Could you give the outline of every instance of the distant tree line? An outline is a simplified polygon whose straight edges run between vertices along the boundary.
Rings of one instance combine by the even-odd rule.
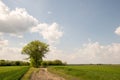
[[[65,65],[68,63],[64,62],[60,61],[62,60],[54,60],[52,61],[42,61],[41,64],[42,67],[52,66],[56,66]]]
[[[19,61],[14,61],[4,60],[0,60],[0,66],[29,66],[31,64],[29,62]]]
[[[0,60],[0,66],[29,66],[31,64],[28,62],[20,61],[16,61],[4,60]],[[52,66],[56,66],[65,65],[68,63],[64,62],[60,61],[62,60],[55,60],[51,61],[49,60],[47,61],[42,61],[41,64],[42,67]]]

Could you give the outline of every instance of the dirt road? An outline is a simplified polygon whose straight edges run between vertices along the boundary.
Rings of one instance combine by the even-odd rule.
[[[59,75],[53,74],[47,71],[47,68],[40,68],[40,70],[36,72],[33,72],[33,73],[30,80],[66,80],[64,78],[57,76]]]

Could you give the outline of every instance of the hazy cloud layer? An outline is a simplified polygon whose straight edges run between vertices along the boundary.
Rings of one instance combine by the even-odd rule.
[[[52,12],[50,11],[48,11],[48,14],[52,14]]]
[[[120,43],[114,43],[110,45],[102,45],[97,42],[93,42],[95,43],[91,43],[85,44],[73,55],[70,56],[73,57],[73,60],[80,60],[76,62],[83,63],[120,63]]]
[[[21,48],[11,47],[9,45],[9,41],[4,39],[1,37],[0,40],[0,59],[13,60],[24,60],[24,59],[28,57],[26,56],[21,54]]]
[[[103,63],[114,64],[112,63],[116,64],[118,63],[119,65],[120,61],[120,43],[114,43],[110,45],[102,45],[97,42],[92,43],[90,42],[86,44],[83,44],[83,46],[77,50],[75,51],[70,52],[72,53],[64,53],[64,51],[60,50],[55,49],[57,48],[52,48],[50,53],[47,55],[47,59],[62,59],[63,61],[67,61],[69,63],[77,63],[75,64],[80,63],[85,64],[85,63],[87,64],[92,63],[96,64],[94,63]]]
[[[0,38],[0,59],[13,60],[23,60],[27,57],[26,56],[21,54],[21,49],[20,48],[10,47],[9,46],[9,41],[2,38]]]
[[[8,40],[3,40],[5,39],[0,38],[0,47],[7,46],[8,44]]]
[[[13,37],[22,38],[23,38],[23,35],[21,34],[16,34],[10,33],[9,35]]]
[[[13,60],[25,60],[25,59],[27,56],[21,54],[21,49],[20,48],[10,47],[12,48],[8,47],[2,47],[0,50],[0,59]]]
[[[0,32],[0,36],[4,35],[2,34],[4,33]]]
[[[65,54],[64,53],[63,51],[56,48],[57,47],[50,46],[50,51],[47,55],[46,53],[46,58],[44,59],[52,60],[56,59],[60,59],[64,60],[64,57],[68,57],[64,55],[67,55]]]

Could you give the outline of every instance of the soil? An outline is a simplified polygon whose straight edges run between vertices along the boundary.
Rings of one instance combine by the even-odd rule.
[[[40,68],[40,70],[36,72],[33,72],[33,73],[30,80],[65,80],[65,79],[55,74],[51,73],[47,71],[47,68]]]

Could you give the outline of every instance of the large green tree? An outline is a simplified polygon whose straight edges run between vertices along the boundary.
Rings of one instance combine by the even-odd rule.
[[[29,57],[31,64],[31,66],[35,67],[39,67],[43,59],[44,56],[45,58],[45,54],[49,51],[48,44],[45,43],[38,40],[35,40],[29,43],[25,46],[24,46],[22,50],[22,54],[27,54]]]

